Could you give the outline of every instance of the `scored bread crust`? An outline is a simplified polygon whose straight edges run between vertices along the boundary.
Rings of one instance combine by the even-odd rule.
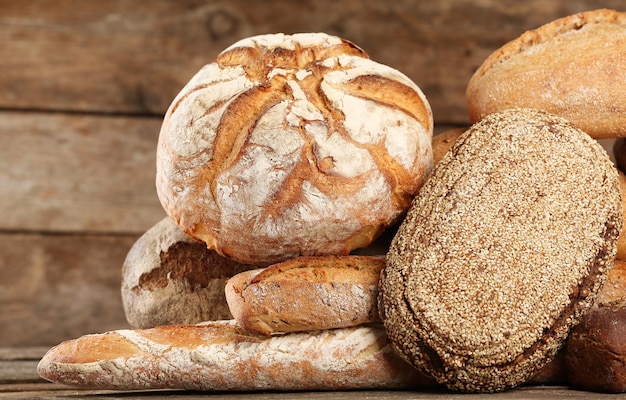
[[[399,353],[409,362],[424,370],[452,389],[470,392],[500,391],[523,383],[551,359],[563,343],[569,330],[588,310],[605,280],[615,258],[617,240],[622,223],[621,201],[617,173],[607,154],[598,143],[563,119],[541,111],[515,109],[489,115],[464,133],[442,159],[418,195],[393,241],[387,257],[387,265],[381,275],[379,308],[386,328]]]
[[[215,391],[236,390],[291,390],[295,391],[312,390],[371,389],[384,388],[395,389],[432,385],[433,381],[406,365],[393,351],[382,327],[359,327],[262,337],[251,335],[242,330],[234,321],[215,321],[203,324],[162,326],[146,330],[120,330],[84,336],[77,339],[64,342],[49,350],[39,363],[38,372],[44,378],[53,382],[82,387],[123,390],[181,389]]]
[[[524,107],[544,110],[563,117],[595,138],[626,137],[626,81],[620,78],[626,70],[626,13],[605,9],[600,9],[576,14],[555,20],[536,29],[528,31],[492,53],[477,70],[469,81],[466,91],[466,101],[471,122],[476,122],[488,114],[506,109]]]
[[[247,331],[263,335],[288,332],[340,328],[370,323],[380,323],[377,303],[379,274],[385,264],[385,256],[351,256],[301,257],[270,266],[264,269],[252,270],[238,274],[228,281],[225,290],[227,302],[234,319]]]
[[[432,110],[420,88],[406,76],[393,68],[374,62],[358,47],[340,38],[320,33],[260,35],[235,43],[197,73],[174,99],[164,118],[157,148],[157,193],[164,208],[186,234],[206,243],[209,248],[243,263],[265,266],[301,255],[344,255],[367,245],[404,214],[412,198],[432,168]]]

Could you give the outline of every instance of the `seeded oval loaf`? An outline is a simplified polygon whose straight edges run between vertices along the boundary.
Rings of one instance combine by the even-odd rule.
[[[527,31],[491,54],[478,69],[469,81],[466,91],[466,101],[471,122],[475,122],[491,113],[509,108],[526,107],[545,110],[565,118],[595,138],[621,137],[626,136],[626,80],[622,78],[626,70],[626,13],[603,9],[579,13],[558,19],[533,30]]]
[[[239,262],[264,266],[302,255],[344,255],[368,245],[385,229],[403,216],[413,197],[432,168],[432,139],[433,121],[430,106],[419,87],[399,71],[371,60],[361,49],[343,39],[321,33],[304,33],[294,35],[272,34],[243,39],[222,52],[215,61],[201,69],[174,99],[164,118],[158,141],[156,183],[158,196],[164,208],[186,234],[206,243],[208,247]]]
[[[512,109],[487,116],[463,134],[439,163],[419,193],[393,240],[381,278],[379,309],[392,343],[402,357],[452,389],[469,392],[492,392],[505,390],[525,382],[552,359],[564,342],[569,331],[589,309],[614,262],[617,240],[622,223],[621,201],[617,172],[605,151],[595,140],[563,119],[544,112],[527,109]]]
[[[250,268],[250,266],[232,261],[210,250],[203,244],[185,235],[170,218],[166,217],[152,227],[137,240],[129,251],[122,267],[122,277],[121,292],[125,314],[130,325],[134,328],[150,328],[156,326],[172,324],[192,324],[206,321],[232,318],[225,298],[224,287],[229,278]]]
[[[331,329],[348,327],[371,323],[380,323],[377,302],[379,274],[385,264],[385,256],[350,256],[300,257],[270,266],[264,269],[243,272],[228,280],[225,291],[227,303],[234,318],[246,331],[262,335],[277,333]]]

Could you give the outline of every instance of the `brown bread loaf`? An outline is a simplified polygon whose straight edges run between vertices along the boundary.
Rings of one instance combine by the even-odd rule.
[[[247,331],[263,335],[275,333],[329,329],[355,326],[368,323],[380,323],[377,304],[378,284],[380,273],[385,264],[384,256],[375,257],[361,256],[330,256],[326,257],[300,257],[262,269],[240,273],[228,281],[225,291],[228,304],[234,319]]]
[[[166,217],[151,228],[137,240],[129,251],[122,267],[121,293],[125,315],[132,328],[148,328],[161,325],[176,324],[192,324],[211,320],[232,319],[224,293],[225,282],[235,274],[250,269],[249,265],[241,264],[221,256],[214,251],[207,249],[205,245],[185,235],[170,218]]]
[[[237,326],[234,321],[218,321],[194,326],[166,326],[143,330],[122,330],[86,336],[62,343],[52,349],[43,357],[38,366],[39,374],[49,381],[82,387],[124,390],[182,389],[216,391],[233,390],[239,391],[256,390],[322,390],[402,388],[432,385],[432,381],[407,365],[394,354],[382,327],[358,327],[265,337],[250,335]]]
[[[578,326],[573,329],[568,339],[565,360],[569,383],[574,388],[593,391],[614,393],[621,392],[626,392],[626,298],[619,301],[600,304],[593,307]]]
[[[615,258],[617,239],[622,223],[621,202],[617,172],[605,151],[597,142],[565,120],[545,112],[527,109],[513,109],[489,115],[466,131],[437,165],[433,173],[420,191],[392,243],[381,278],[379,307],[383,321],[392,342],[404,359],[428,373],[451,389],[470,392],[489,392],[505,390],[525,382],[552,359],[564,343],[569,331],[589,309],[606,278]]]
[[[362,50],[345,40],[321,33],[303,33],[294,35],[272,34],[243,39],[222,52],[215,61],[201,69],[174,99],[164,118],[157,148],[157,193],[164,208],[186,234],[206,243],[209,248],[242,263],[265,266],[301,255],[344,255],[369,244],[386,228],[399,220],[432,168],[432,140],[433,120],[430,105],[417,85],[397,70],[370,60]]]
[[[626,70],[626,13],[604,9],[584,12],[558,19],[533,30],[529,30],[492,53],[478,69],[469,81],[466,92],[466,101],[471,122],[476,122],[488,114],[510,108],[526,107],[544,110],[563,117],[595,138],[626,137],[626,80],[619,78]]]

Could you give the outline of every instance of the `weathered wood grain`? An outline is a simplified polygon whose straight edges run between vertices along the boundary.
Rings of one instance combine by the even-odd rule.
[[[116,233],[145,231],[165,215],[156,195],[155,174],[156,145],[161,121],[157,118],[129,117],[0,111],[0,213],[0,230],[15,231],[109,232]]]
[[[156,0],[89,2],[78,0],[59,0],[52,5],[45,0],[22,2],[2,0],[0,4],[0,87],[0,108],[15,109],[65,110],[100,113],[147,114],[162,115],[174,96],[201,66],[213,60],[219,51],[240,38],[260,33],[322,31],[350,39],[367,51],[374,60],[393,66],[411,77],[424,91],[433,107],[436,121],[444,123],[462,123],[467,120],[464,98],[465,87],[472,73],[493,50],[527,30],[557,18],[583,10],[604,7],[624,9],[624,3],[619,0],[542,1],[497,1],[445,0],[433,2],[361,0],[269,1],[258,2],[247,0],[182,1]]]
[[[120,291],[121,267],[128,251],[138,237],[131,235],[108,236],[83,234],[77,235],[56,235],[0,233],[0,329],[0,347],[25,346],[51,346],[84,334],[100,332],[128,327],[123,310]]]

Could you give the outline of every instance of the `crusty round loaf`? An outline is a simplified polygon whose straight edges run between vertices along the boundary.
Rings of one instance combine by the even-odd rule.
[[[466,92],[466,101],[471,122],[475,122],[491,113],[509,108],[524,107],[542,109],[565,118],[595,138],[621,137],[626,136],[626,80],[622,78],[626,72],[626,13],[603,9],[581,13],[558,19],[533,30],[527,31],[491,54],[478,69],[469,81]]]
[[[149,328],[162,325],[177,324],[192,324],[206,321],[232,318],[225,297],[225,284],[230,277],[249,269],[249,265],[241,264],[224,257],[209,249],[203,244],[185,235],[170,218],[166,217],[143,234],[134,244],[129,251],[122,267],[122,280],[121,291],[125,315],[132,328]]]
[[[552,359],[572,327],[590,307],[613,264],[622,221],[621,202],[616,169],[603,148],[592,138],[563,119],[541,111],[526,109],[512,109],[487,116],[463,134],[438,164],[416,198],[392,242],[385,268],[381,274],[379,308],[387,331],[398,352],[410,363],[427,372],[451,389],[470,392],[489,392],[505,390],[525,382]]]
[[[411,200],[432,168],[432,112],[425,97],[417,85],[397,70],[370,60],[362,50],[342,39],[321,33],[288,35],[276,34],[257,36],[241,40],[222,52],[215,61],[201,69],[174,99],[164,118],[157,148],[157,192],[163,207],[187,235],[205,242],[209,248],[243,263],[267,265],[301,255],[341,255],[368,245],[383,229],[397,221],[407,210]]]
[[[578,389],[611,393],[626,392],[626,299],[617,302],[594,306],[581,322],[572,331],[568,339],[565,357],[565,363],[569,384],[573,387]]]

